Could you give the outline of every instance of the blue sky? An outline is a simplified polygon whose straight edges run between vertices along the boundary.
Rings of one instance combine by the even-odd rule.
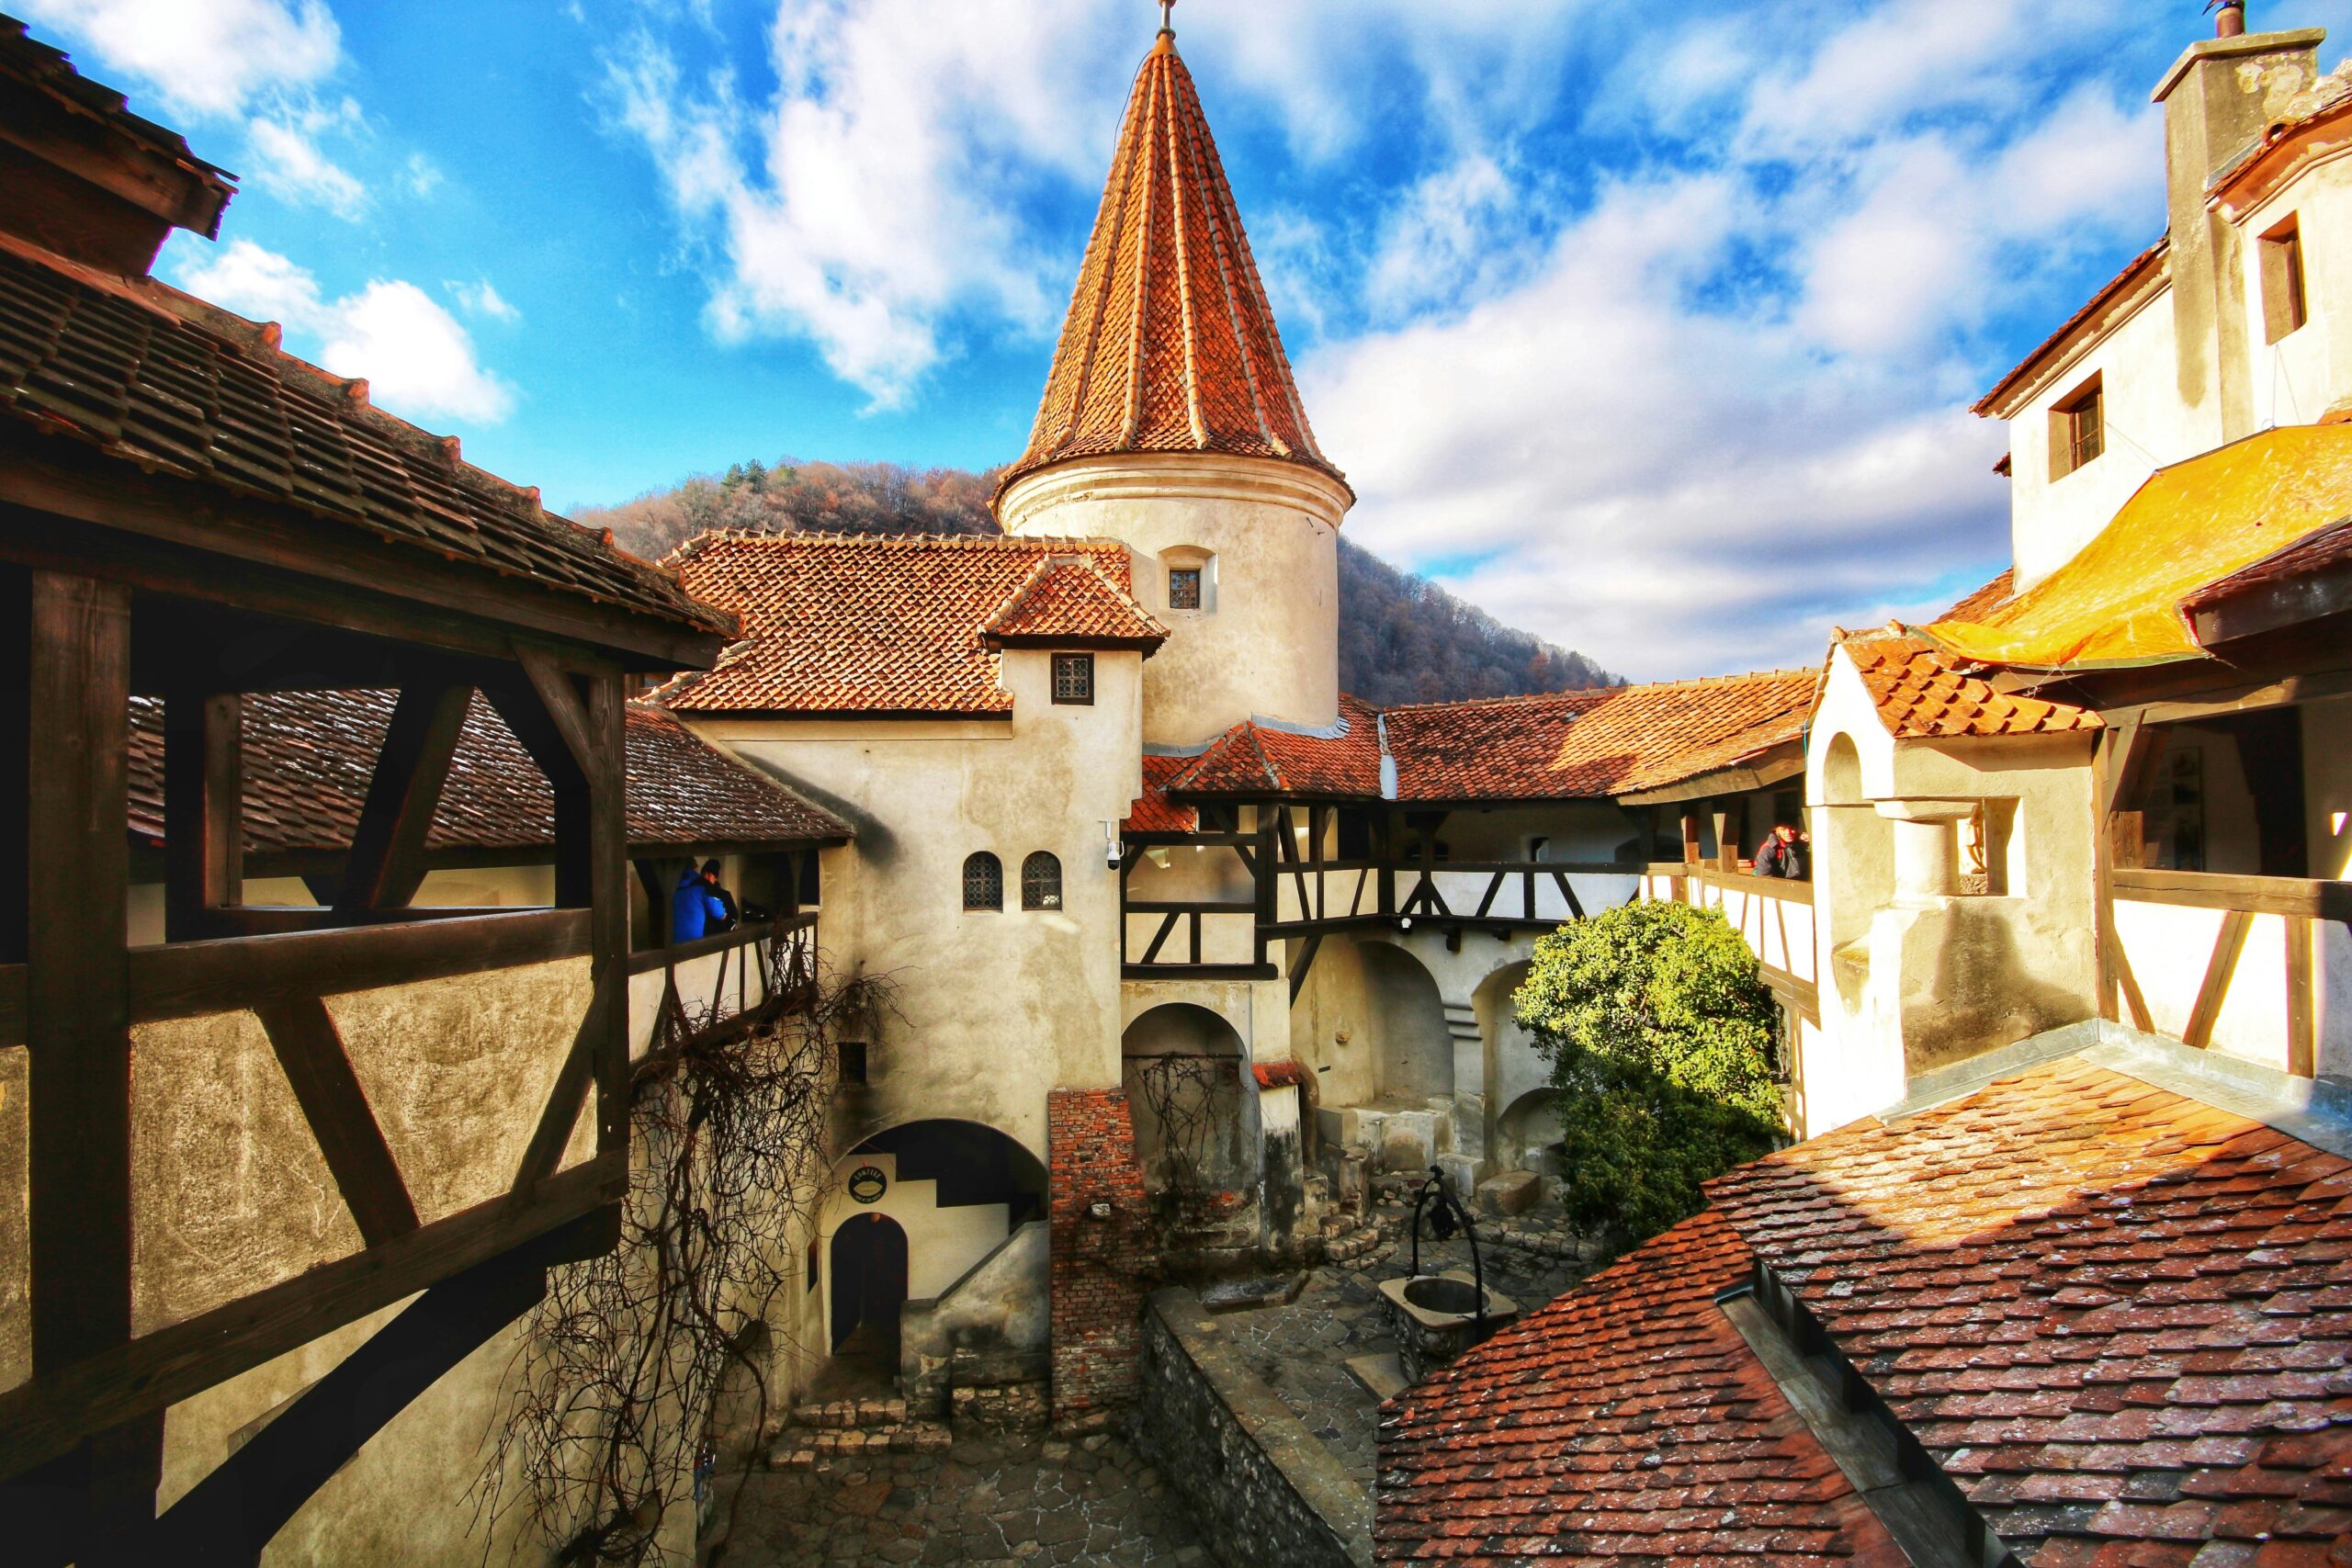
[[[1816,660],[1826,628],[1927,610],[2006,564],[2005,435],[1965,412],[1977,394],[2162,228],[2161,136],[2148,91],[2179,49],[2210,29],[2198,0],[1925,0],[1641,6],[1601,0],[1181,0],[1176,16],[1320,439],[1360,491],[1349,536],[1498,614],[1641,679]],[[17,0],[36,32],[244,178],[218,243],[175,236],[158,274],[286,329],[288,348],[369,381],[384,407],[463,437],[468,457],[568,506],[611,502],[754,455],[986,466],[1020,450],[1099,193],[1119,111],[1159,13],[1147,0]],[[2256,27],[2343,24],[2346,0],[2256,0]]]

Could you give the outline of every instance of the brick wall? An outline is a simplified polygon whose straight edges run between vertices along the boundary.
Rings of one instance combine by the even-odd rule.
[[[1141,1308],[1154,1258],[1142,1170],[1136,1155],[1131,1111],[1123,1090],[1063,1089],[1049,1091],[1048,1112],[1052,1412],[1055,1429],[1069,1432],[1099,1427],[1136,1399],[1140,1385]]]

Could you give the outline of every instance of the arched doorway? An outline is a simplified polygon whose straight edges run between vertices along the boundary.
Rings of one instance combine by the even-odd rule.
[[[1504,1168],[1533,1170],[1549,1175],[1563,1175],[1564,1158],[1563,1132],[1556,1090],[1548,1087],[1532,1089],[1518,1097],[1504,1110],[1497,1123],[1498,1163]]]
[[[888,1374],[896,1374],[899,1359],[899,1311],[908,1298],[909,1252],[906,1231],[887,1214],[870,1212],[854,1216],[835,1231],[831,1247],[832,1352],[837,1358],[874,1359]]]
[[[1453,1042],[1439,987],[1428,969],[1410,953],[1390,943],[1367,942],[1363,946],[1370,1030],[1377,1054],[1376,1071],[1379,1101],[1416,1106],[1455,1092]]]
[[[1136,1128],[1137,1152],[1148,1189],[1156,1194],[1180,1193],[1194,1197],[1240,1190],[1252,1184],[1255,1176],[1241,1107],[1242,1042],[1231,1023],[1211,1010],[1190,1003],[1168,1003],[1147,1010],[1129,1023],[1122,1037],[1123,1078]]]
[[[1536,1051],[1533,1036],[1516,1018],[1515,998],[1532,966],[1522,959],[1503,965],[1484,977],[1473,994],[1473,1006],[1484,1054],[1488,1111],[1492,1117],[1487,1146],[1499,1169],[1513,1168],[1513,1157],[1502,1124],[1505,1111],[1525,1096],[1548,1085],[1552,1064]]]

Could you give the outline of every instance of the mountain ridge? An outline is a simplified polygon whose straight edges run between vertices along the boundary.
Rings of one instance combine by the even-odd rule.
[[[732,465],[722,474],[698,474],[615,505],[579,508],[573,519],[585,526],[610,528],[621,547],[656,560],[693,536],[714,527],[765,532],[995,534],[998,530],[988,505],[996,473],[882,464],[842,464],[786,458],[772,466],[754,460]],[[1624,683],[1585,656],[1506,625],[1427,580],[1396,567],[1341,538],[1339,553],[1340,683],[1344,689],[1375,706],[1526,694]]]

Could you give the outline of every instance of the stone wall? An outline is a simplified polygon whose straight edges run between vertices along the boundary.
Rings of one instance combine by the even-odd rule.
[[[1219,1337],[1195,1292],[1172,1287],[1154,1293],[1142,1318],[1142,1402],[1136,1431],[1136,1446],[1192,1506],[1195,1526],[1226,1568],[1281,1563],[1286,1568],[1344,1568],[1371,1562],[1372,1502],[1339,1460]]]
[[[1134,1401],[1137,1390],[1143,1279],[1152,1263],[1152,1248],[1144,1180],[1126,1096],[1117,1089],[1057,1089],[1047,1096],[1053,1423],[1062,1432],[1094,1429]]]

